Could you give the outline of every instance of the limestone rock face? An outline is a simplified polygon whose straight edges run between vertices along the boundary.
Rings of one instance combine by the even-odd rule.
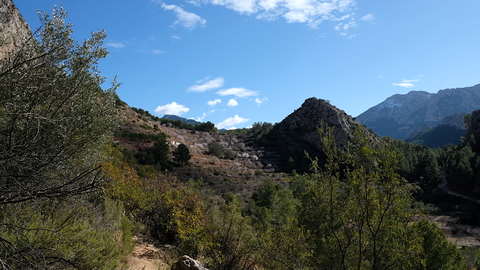
[[[19,12],[17,8],[11,0],[0,0],[0,59],[4,59],[8,58],[9,53],[15,50],[24,44],[26,40],[30,39],[32,35],[31,31],[28,25]]]
[[[178,261],[173,264],[171,270],[208,270],[207,268],[203,267],[201,263],[196,260],[193,259],[186,255],[184,255],[178,259]]]
[[[279,134],[283,134],[290,137],[298,137],[302,140],[314,146],[318,149],[322,149],[321,138],[318,129],[321,125],[321,121],[327,125],[334,127],[334,134],[336,141],[337,147],[343,148],[350,139],[354,126],[359,125],[354,119],[343,111],[333,106],[323,99],[309,98],[303,103],[301,107],[293,112],[277,125],[275,127],[275,131]]]

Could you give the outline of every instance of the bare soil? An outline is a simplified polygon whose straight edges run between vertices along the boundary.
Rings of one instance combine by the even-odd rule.
[[[171,259],[167,248],[158,248],[153,245],[148,243],[143,239],[138,237],[134,237],[135,246],[132,254],[127,259],[126,263],[128,266],[127,270],[167,270],[171,269]]]

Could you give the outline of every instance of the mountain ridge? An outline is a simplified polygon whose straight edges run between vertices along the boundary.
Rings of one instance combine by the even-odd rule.
[[[411,91],[406,94],[396,94],[389,97],[384,101],[372,107],[355,118],[369,128],[371,128],[378,134],[382,136],[389,136],[395,139],[406,139],[410,133],[421,129],[422,125],[427,125],[431,127],[439,125],[444,117],[460,113],[469,113],[480,108],[480,84],[469,87],[439,90],[437,93],[430,93],[423,91]]]

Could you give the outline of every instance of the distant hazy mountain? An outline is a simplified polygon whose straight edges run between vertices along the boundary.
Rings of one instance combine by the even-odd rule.
[[[174,115],[165,115],[161,118],[171,120],[179,120],[186,123],[196,125],[200,124],[203,122],[199,122],[192,119],[189,119],[181,117]]]
[[[480,84],[470,87],[441,90],[435,94],[422,91],[412,91],[404,95],[398,94],[391,96],[381,103],[373,107],[356,117],[357,121],[361,122],[369,128],[371,128],[378,134],[382,136],[389,136],[393,138],[402,140],[419,131],[424,131],[430,127],[434,127],[442,123],[444,117],[460,113],[471,113],[472,111],[480,109]]]

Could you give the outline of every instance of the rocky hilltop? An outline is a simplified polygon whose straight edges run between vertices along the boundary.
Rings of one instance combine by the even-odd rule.
[[[405,139],[413,132],[422,130],[422,126],[426,125],[432,127],[439,125],[445,117],[456,114],[463,113],[469,113],[480,108],[480,84],[470,87],[440,90],[435,94],[422,91],[412,91],[404,95],[397,94],[390,97],[381,103],[369,109],[365,112],[359,115],[356,119],[375,131],[378,134],[382,136],[389,136],[395,139]]]
[[[5,59],[8,57],[9,53],[15,50],[24,44],[32,35],[30,28],[19,12],[17,8],[11,0],[0,0],[0,59]]]
[[[310,144],[319,150],[322,149],[321,138],[318,128],[320,127],[322,122],[329,126],[334,127],[334,135],[336,139],[337,146],[341,148],[345,146],[351,137],[352,133],[352,128],[358,124],[354,119],[341,110],[322,99],[310,98],[304,102],[300,108],[296,110],[275,126],[274,131],[281,137],[298,140],[299,139]]]
[[[343,148],[352,137],[352,133],[355,126],[360,125],[353,118],[323,99],[309,98],[296,110],[275,126],[263,142],[266,148],[275,151],[278,160],[276,163],[282,170],[288,172],[293,167],[301,171],[309,171],[311,161],[306,158],[305,151],[312,157],[317,156],[321,161],[324,156],[319,129],[323,123],[327,126],[334,127],[334,134],[337,147]]]

